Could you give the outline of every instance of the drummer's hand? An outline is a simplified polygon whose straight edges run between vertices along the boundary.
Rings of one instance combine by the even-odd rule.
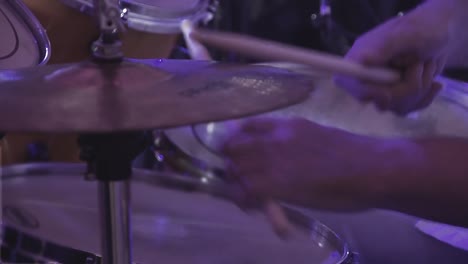
[[[231,163],[229,174],[240,182],[245,192],[241,196],[244,202],[261,201],[265,199],[276,199],[302,205],[325,209],[350,210],[368,209],[370,200],[365,193],[369,191],[363,183],[367,177],[377,177],[382,170],[377,168],[377,164],[381,164],[380,156],[375,149],[375,139],[371,138],[358,136],[339,130],[320,126],[304,119],[283,120],[279,119],[255,119],[249,122],[238,132],[230,138],[224,146],[223,153]]]
[[[402,71],[402,81],[394,85],[380,85],[362,82],[356,79],[339,76],[335,78],[337,84],[347,90],[361,101],[373,101],[380,110],[389,110],[402,115],[428,106],[441,88],[441,84],[437,83],[434,78],[441,73],[444,68],[449,41],[449,20],[436,12],[436,4],[422,6],[405,16],[392,19],[360,37],[354,44],[346,56],[346,59],[371,66],[394,67]]]

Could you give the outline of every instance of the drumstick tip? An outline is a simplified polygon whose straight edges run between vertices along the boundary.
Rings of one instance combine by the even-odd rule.
[[[294,229],[293,226],[286,215],[283,209],[280,205],[273,201],[266,201],[265,206],[265,212],[270,222],[275,233],[283,240],[288,240],[292,235]]]
[[[192,22],[186,19],[182,21],[180,27],[183,34],[187,36],[193,31],[194,26]]]
[[[188,20],[183,20],[180,25],[182,33],[184,37],[188,50],[189,53],[192,59],[199,60],[212,60],[212,59],[207,49],[200,43],[192,38],[191,35],[194,29],[194,26],[192,22]]]

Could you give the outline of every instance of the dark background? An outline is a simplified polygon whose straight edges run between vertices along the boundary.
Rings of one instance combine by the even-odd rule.
[[[311,16],[319,13],[321,0],[220,0],[220,5],[216,19],[211,26],[217,29],[231,31],[300,46],[339,54],[343,54],[352,43],[356,37],[397,14],[414,8],[423,1],[407,0],[329,0],[328,2],[332,9],[332,14],[328,24],[319,22],[320,20],[312,20]],[[216,53],[218,60],[246,60],[229,54]]]

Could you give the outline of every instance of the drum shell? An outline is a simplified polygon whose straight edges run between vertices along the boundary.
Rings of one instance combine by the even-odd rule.
[[[93,17],[65,5],[59,0],[25,0],[25,2],[45,27],[50,40],[52,44],[52,54],[50,64],[61,63],[71,63],[83,60],[89,58],[90,54],[90,44],[99,37],[99,32],[98,27]],[[134,30],[130,28],[125,33],[121,35],[122,39],[124,55],[127,57],[139,59],[150,58],[166,58],[170,56],[172,50],[175,46],[178,36],[177,34],[157,34]]]
[[[265,217],[261,214],[247,214],[231,203],[209,195],[223,191],[223,187],[189,180],[180,176],[135,169],[133,173],[132,192],[132,216],[134,260],[138,263],[154,263],[155,259],[163,263],[248,263],[272,263],[351,264],[353,254],[342,239],[325,225],[305,215],[295,208],[284,204],[286,211],[296,225],[297,233],[287,241],[281,241],[274,233]],[[77,263],[79,256],[86,255],[90,257],[99,256],[100,242],[98,235],[99,223],[97,205],[97,183],[84,180],[85,164],[38,163],[34,164],[8,166],[3,169],[2,180],[4,188],[3,201],[4,220],[2,224],[15,234],[3,239],[4,244],[30,256],[39,258],[46,256],[49,261],[55,260],[64,263]],[[59,251],[35,250],[30,247],[33,241],[51,250],[50,243],[61,246],[52,248]],[[277,261],[269,249],[279,250],[282,261]],[[60,256],[60,260],[49,257]]]

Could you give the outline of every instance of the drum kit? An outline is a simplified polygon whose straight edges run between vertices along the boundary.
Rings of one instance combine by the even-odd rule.
[[[175,175],[134,170],[132,164],[133,158],[153,141],[146,131],[242,117],[290,105],[302,101],[314,85],[311,78],[282,69],[260,65],[242,65],[205,62],[129,59],[125,57],[125,23],[133,30],[165,34],[177,31],[181,20],[200,21],[207,18],[208,1],[163,2],[154,7],[145,2],[139,3],[97,0],[93,1],[63,1],[82,13],[93,11],[97,22],[97,39],[92,43],[89,59],[75,62],[76,58],[54,60],[66,63],[44,65],[52,53],[47,35],[23,3],[16,1],[2,1],[6,29],[12,40],[4,45],[5,54],[21,56],[16,61],[30,59],[17,66],[5,61],[0,74],[1,84],[0,104],[4,114],[0,115],[0,129],[8,134],[18,132],[79,133],[80,156],[87,166],[68,164],[30,164],[6,167],[1,171],[4,185],[3,206],[2,259],[7,262],[113,263],[153,262],[157,259],[166,262],[245,262],[284,261],[292,253],[303,261],[348,260],[350,254],[345,244],[321,223],[313,222],[291,209],[291,217],[295,216],[304,226],[304,235],[297,239],[311,243],[284,245],[273,236],[265,219],[244,215],[236,206],[207,196],[168,191],[166,186],[184,190],[199,190],[209,194],[223,195],[223,181],[217,179],[205,180],[182,177]],[[60,230],[57,225],[74,223],[86,228],[74,234]],[[277,257],[269,254],[251,255],[254,250],[279,248]],[[205,250],[221,246],[226,234],[230,236],[222,254]],[[64,208],[78,211],[76,215],[64,213],[71,218],[65,219],[55,214]],[[27,187],[15,185],[25,179],[37,193],[26,191]],[[192,209],[194,199],[199,199],[200,211]],[[136,194],[133,198],[137,205],[130,203],[130,190]],[[135,207],[136,214],[130,213],[130,204]],[[89,232],[86,241],[81,240],[85,232]],[[77,46],[76,50],[78,54],[84,50]],[[50,219],[42,219],[39,215],[47,215]],[[41,63],[34,66],[32,58]],[[36,179],[47,188],[37,185]],[[60,42],[53,42],[60,50]],[[38,1],[30,5],[37,8]],[[130,180],[135,184],[130,189]]]
[[[285,213],[300,232],[287,242],[278,238],[270,228],[267,217],[260,213],[246,214],[230,201],[228,182],[223,179],[223,159],[218,154],[219,145],[232,130],[252,115],[301,116],[322,124],[338,127],[356,133],[383,136],[422,136],[432,134],[466,135],[468,124],[466,112],[468,86],[442,78],[446,86],[430,108],[405,118],[380,113],[371,106],[363,106],[337,88],[320,72],[316,73],[309,67],[283,63],[249,64],[221,63],[209,61],[146,59],[142,57],[164,57],[168,50],[179,34],[181,22],[203,23],[211,18],[216,6],[214,2],[201,0],[159,1],[139,0],[135,1],[99,0],[26,1],[27,6],[18,0],[5,0],[0,3],[2,42],[0,48],[0,129],[7,136],[15,132],[78,133],[77,145],[82,163],[30,163],[2,167],[2,263],[75,263],[79,264],[182,263],[358,263],[358,255],[334,231],[288,204],[282,204]],[[343,63],[332,63],[335,68],[365,78],[378,78],[388,81],[395,77],[391,73],[374,69],[356,68]],[[160,169],[135,168],[131,162],[149,146],[155,164],[162,164]],[[193,35],[201,40],[233,50],[225,41],[215,43],[210,33],[200,30]],[[322,68],[329,69],[321,55],[308,53],[310,61],[321,61]],[[59,22],[69,20],[83,21],[69,28]],[[45,27],[57,28],[52,35],[41,27],[38,16]],[[288,48],[277,46],[279,60]],[[302,52],[294,53],[299,60]],[[55,47],[61,51],[54,55]],[[44,65],[51,61],[58,64]]]

